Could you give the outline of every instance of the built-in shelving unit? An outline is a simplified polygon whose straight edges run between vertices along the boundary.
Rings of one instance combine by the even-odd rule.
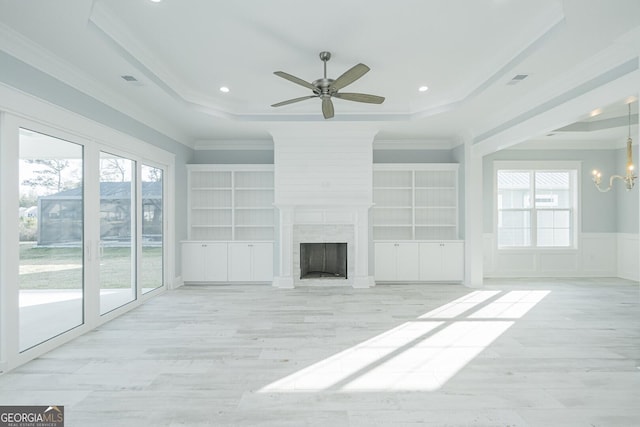
[[[373,172],[373,233],[375,252],[375,277],[377,281],[406,282],[412,281],[427,282],[439,281],[458,282],[464,280],[464,242],[459,240],[458,225],[458,164],[375,164]]]
[[[458,164],[376,164],[373,173],[373,237],[377,241],[420,240],[458,240],[458,188],[457,184]]]
[[[272,241],[274,237],[275,222],[274,205],[274,177],[273,166],[231,165],[188,165],[189,175],[189,240],[214,241]]]

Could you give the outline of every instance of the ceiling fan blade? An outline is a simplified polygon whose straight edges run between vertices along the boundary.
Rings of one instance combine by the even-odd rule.
[[[369,67],[361,63],[359,63],[344,73],[339,77],[330,85],[333,90],[338,90],[352,83],[360,78],[370,70]]]
[[[322,99],[322,110],[324,118],[327,119],[334,117],[334,107],[332,102],[330,98],[328,97]]]
[[[312,98],[316,98],[318,96],[316,95],[310,95],[312,96],[308,96],[291,99],[284,101],[271,105],[271,107],[278,107],[298,102]]]
[[[352,101],[367,103],[380,104],[384,102],[385,98],[380,96],[358,93],[336,93],[332,96],[342,99]]]
[[[305,87],[314,91],[315,91],[319,90],[314,85],[290,74],[280,71],[275,71],[274,74],[287,80]]]

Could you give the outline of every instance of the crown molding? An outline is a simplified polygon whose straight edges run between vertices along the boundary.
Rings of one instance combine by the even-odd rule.
[[[80,70],[43,47],[35,43],[4,24],[0,22],[0,49],[18,60],[99,101],[170,137],[181,144],[187,145],[188,135],[175,127],[167,125],[167,122],[149,114],[147,110],[143,110],[135,104],[111,90]]]
[[[536,139],[527,141],[508,148],[508,150],[613,150],[624,149],[626,146],[626,137],[625,139],[605,140],[599,140],[595,141],[591,140],[551,140],[553,139],[546,140]],[[637,140],[632,143],[634,148],[638,146]]]

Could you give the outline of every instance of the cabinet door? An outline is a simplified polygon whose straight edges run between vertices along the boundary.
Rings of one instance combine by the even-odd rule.
[[[197,243],[182,243],[182,278],[184,282],[196,282],[205,281],[203,256],[204,250],[203,243]]]
[[[382,281],[391,281],[396,280],[396,250],[395,243],[375,243],[375,280]]]
[[[419,243],[398,243],[396,247],[396,280],[403,281],[415,281],[419,280]]]
[[[462,242],[450,242],[448,243],[444,243],[442,247],[442,280],[447,281],[460,281],[464,280],[464,246]]]
[[[227,243],[206,243],[204,246],[204,254],[202,261],[204,268],[205,281],[227,281]]]
[[[252,243],[252,281],[269,282],[273,281],[273,245],[270,243]]]
[[[251,263],[251,252],[252,246],[248,243],[228,243],[228,281],[236,281],[247,282],[252,280]]]
[[[442,280],[442,243],[438,242],[429,242],[427,243],[420,243],[419,252],[420,280],[427,281],[431,281]]]

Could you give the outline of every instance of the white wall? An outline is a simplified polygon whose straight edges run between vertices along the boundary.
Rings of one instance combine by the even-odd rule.
[[[275,205],[317,205],[324,206],[349,205],[364,205],[372,203],[372,156],[373,132],[351,132],[343,128],[328,128],[324,126],[318,129],[309,126],[298,132],[294,130],[274,132],[275,200]]]

